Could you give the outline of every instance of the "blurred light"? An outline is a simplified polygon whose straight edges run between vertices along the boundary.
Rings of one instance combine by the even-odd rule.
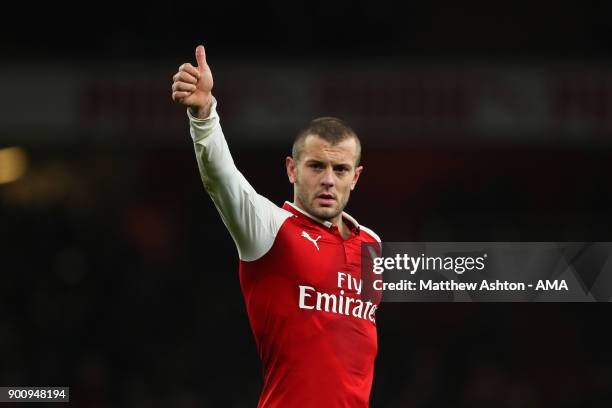
[[[0,184],[12,182],[19,179],[25,172],[27,167],[27,156],[24,150],[18,147],[12,147],[10,148],[0,149]]]

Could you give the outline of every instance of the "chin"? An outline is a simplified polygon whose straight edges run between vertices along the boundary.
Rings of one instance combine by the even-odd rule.
[[[313,212],[316,217],[325,220],[330,220],[337,216],[337,215],[341,213],[337,208],[333,207],[317,207]]]

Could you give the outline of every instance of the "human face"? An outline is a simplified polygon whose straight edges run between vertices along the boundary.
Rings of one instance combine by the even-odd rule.
[[[347,203],[351,192],[355,187],[364,166],[355,166],[357,158],[357,145],[354,138],[348,138],[334,145],[315,135],[308,135],[304,142],[304,146],[297,159],[286,157],[286,164],[289,180],[294,186],[294,203],[300,208],[315,217],[338,224],[341,214]]]

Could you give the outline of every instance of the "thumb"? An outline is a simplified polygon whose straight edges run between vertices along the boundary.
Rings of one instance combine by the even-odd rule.
[[[199,70],[203,69],[207,66],[206,61],[205,50],[203,45],[198,45],[196,48],[195,52],[197,64]]]

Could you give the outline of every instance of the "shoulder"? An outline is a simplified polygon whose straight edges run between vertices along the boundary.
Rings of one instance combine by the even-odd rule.
[[[274,244],[280,231],[286,223],[293,215],[289,212],[275,205],[269,200],[262,196],[257,195],[248,201],[252,204],[239,210],[241,213],[237,221],[242,225],[238,228],[230,228],[230,231],[234,231],[233,236],[237,244],[240,260],[248,262],[254,261],[260,258],[270,251]]]
[[[360,231],[362,237],[369,242],[376,242],[380,243],[382,242],[380,238],[374,231],[369,228],[362,225],[359,225]]]

